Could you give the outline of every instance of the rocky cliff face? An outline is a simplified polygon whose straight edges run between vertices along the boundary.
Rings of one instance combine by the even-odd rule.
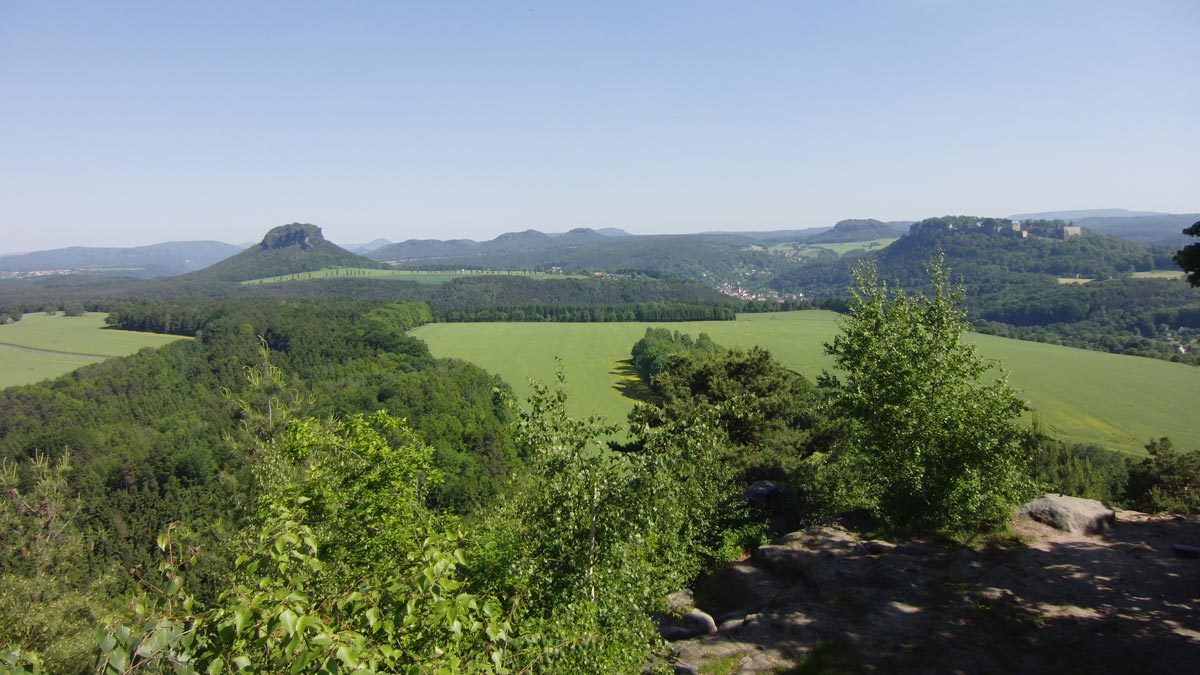
[[[313,249],[318,241],[324,241],[321,229],[315,225],[298,223],[292,223],[287,225],[276,227],[267,232],[259,246],[261,250],[267,250],[297,247],[305,251],[309,251]]]

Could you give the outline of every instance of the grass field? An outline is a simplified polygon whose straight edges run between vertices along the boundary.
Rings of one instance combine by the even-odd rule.
[[[76,317],[30,313],[24,315],[21,321],[0,327],[0,387],[26,384],[61,375],[87,364],[103,360],[109,357],[131,354],[146,346],[158,347],[181,338],[174,336],[104,329],[104,313],[91,313]]]
[[[287,281],[336,278],[373,278],[415,282],[425,284],[441,284],[463,277],[493,275],[516,275],[535,279],[556,278],[566,278],[567,275],[525,271],[486,271],[472,270],[448,271],[392,270],[359,268],[330,268],[324,270],[264,278],[240,282],[244,285],[282,282]]]
[[[1185,276],[1183,272],[1178,270],[1153,270],[1155,271],[1134,272],[1130,275],[1134,278],[1174,279],[1181,279]]]
[[[840,257],[853,250],[878,251],[895,242],[899,238],[882,238],[874,240],[856,242],[826,243],[809,244],[793,242],[780,243],[769,246],[770,251],[793,259],[802,260],[818,257],[821,249],[831,251]]]
[[[1136,279],[1181,279],[1185,276],[1183,272],[1176,270],[1153,270],[1155,271],[1132,272],[1130,276]],[[1059,284],[1080,284],[1090,282],[1094,280],[1090,278],[1060,277],[1057,280]]]
[[[831,243],[823,243],[809,245],[813,248],[823,248],[832,251],[840,256],[850,251],[860,249],[871,251],[882,249],[898,240],[898,238],[882,238],[874,240],[855,242]]]
[[[528,394],[528,378],[552,382],[556,355],[562,358],[570,394],[569,409],[575,415],[596,414],[621,422],[633,402],[622,393],[634,376],[624,367],[631,345],[652,325],[694,334],[706,332],[721,345],[747,347],[760,344],[790,367],[812,378],[832,365],[821,346],[837,332],[837,314],[821,311],[741,315],[736,322],[703,322],[668,324],[610,323],[597,324],[499,323],[428,324],[412,333],[427,342],[435,355],[464,358],[502,376],[520,397]],[[1169,435],[1182,448],[1200,447],[1200,417],[1194,414],[1192,402],[1200,387],[1200,369],[1168,362],[971,334],[983,357],[1001,362],[1010,372],[1010,382],[1038,412],[1046,426],[1059,437],[1075,442],[1099,444],[1137,454],[1150,437]]]

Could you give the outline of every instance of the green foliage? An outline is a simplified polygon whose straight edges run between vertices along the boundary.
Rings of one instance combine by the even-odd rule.
[[[902,291],[889,292],[868,262],[859,267],[853,305],[839,335],[826,348],[843,374],[841,378],[826,374],[821,383],[832,390],[833,409],[849,424],[851,439],[832,457],[838,479],[852,481],[859,489],[853,496],[874,511],[884,524],[896,529],[964,530],[989,527],[1006,519],[1012,506],[1029,491],[1023,434],[1014,422],[1025,407],[1001,377],[991,382],[980,381],[990,368],[961,337],[966,328],[958,303],[962,292],[950,286],[940,255],[928,266],[933,295],[910,295]]]
[[[806,451],[809,438],[808,430],[813,424],[815,401],[813,389],[806,378],[784,367],[764,349],[755,346],[747,350],[718,347],[705,332],[694,340],[689,335],[658,329],[647,329],[647,334],[632,347],[632,361],[653,395],[654,405],[638,405],[630,415],[632,425],[661,426],[672,420],[688,420],[714,414],[730,451],[724,459],[735,467],[744,482],[765,478],[784,478]]]
[[[1200,513],[1200,450],[1181,452],[1174,449],[1169,439],[1162,437],[1147,444],[1148,457],[1130,467],[1127,494],[1127,502],[1132,508],[1147,512]]]
[[[1038,440],[1032,459],[1031,475],[1035,482],[1045,491],[1086,498],[1100,500],[1114,504],[1123,503],[1129,478],[1128,455],[1104,449],[1096,445],[1070,444],[1043,437]]]
[[[1200,243],[1193,243],[1184,247],[1173,255],[1173,261],[1188,274],[1187,279],[1192,286],[1200,286]],[[1183,230],[1184,234],[1191,236],[1200,236],[1200,220]]]
[[[424,345],[406,334],[410,330],[433,320],[433,316],[427,304],[418,302],[405,302],[401,303],[391,303],[370,311],[363,315],[357,322],[356,330],[361,339],[369,345],[378,349],[421,355],[428,355]]]
[[[495,595],[510,598],[524,635],[537,634],[536,672],[573,673],[637,673],[644,667],[649,652],[661,643],[648,612],[659,607],[665,594],[684,585],[701,568],[701,541],[709,536],[724,489],[724,478],[715,459],[718,449],[710,419],[687,420],[644,433],[638,452],[610,453],[599,439],[613,430],[595,419],[572,419],[565,414],[565,394],[561,386],[553,390],[539,384],[519,423],[521,444],[529,470],[497,515],[488,521],[488,543],[478,554],[474,577]]]
[[[688,334],[661,328],[647,328],[644,336],[634,344],[631,350],[631,357],[639,375],[646,384],[650,384],[655,376],[667,370],[676,357],[700,358],[719,348],[707,333],[701,333],[694,339]]]
[[[55,462],[40,454],[25,466],[33,489],[23,492],[18,464],[5,460],[0,463],[0,555],[0,669],[24,667],[35,673],[42,667],[53,673],[85,672],[81,665],[92,647],[88,636],[107,603],[96,589],[104,583],[86,563],[86,541],[76,521],[81,501],[72,496],[66,480],[71,469],[70,456],[65,454]]]
[[[422,518],[422,490],[431,455],[399,421],[382,412],[335,423],[295,420],[285,435],[263,448],[275,461],[262,463],[260,472],[291,463],[301,470],[295,481],[267,480],[273,487],[263,495],[257,526],[241,539],[231,587],[206,609],[185,591],[180,550],[169,531],[157,542],[165,555],[160,567],[161,582],[152,585],[154,602],[141,602],[133,626],[114,626],[100,636],[100,672],[341,672],[504,673],[510,626],[498,604],[465,591],[461,537],[435,518]]]
[[[154,537],[173,521],[197,524],[197,544],[207,551],[190,571],[189,586],[199,599],[210,603],[224,587],[224,574],[233,557],[225,543],[252,512],[256,482],[248,467],[266,441],[285,431],[287,420],[312,416],[343,418],[382,409],[407,420],[424,443],[434,448],[434,464],[448,479],[426,494],[430,503],[467,513],[495,501],[515,466],[515,450],[507,426],[508,410],[493,398],[499,381],[468,363],[434,360],[421,350],[392,353],[367,344],[355,331],[359,318],[383,305],[349,300],[252,300],[127,304],[114,319],[117,323],[189,333],[199,337],[89,366],[55,381],[0,390],[0,457],[20,463],[41,452],[53,459],[69,448],[73,466],[66,479],[82,504],[75,523],[92,539],[79,558],[98,574],[97,594],[117,596],[129,591],[134,581],[126,575],[99,575],[111,565],[123,570],[154,568]],[[36,317],[45,322],[99,322],[99,314],[80,318]]]

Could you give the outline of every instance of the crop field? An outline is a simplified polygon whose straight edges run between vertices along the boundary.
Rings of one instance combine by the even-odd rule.
[[[412,332],[427,343],[435,356],[463,358],[505,378],[519,398],[529,394],[528,379],[553,382],[556,356],[562,360],[569,395],[568,410],[574,415],[596,414],[620,422],[634,402],[625,394],[637,392],[637,380],[626,364],[631,346],[651,325],[693,334],[707,332],[719,345],[749,347],[757,344],[770,350],[781,362],[811,378],[833,367],[822,346],[837,333],[837,315],[826,310],[742,315],[734,322],[640,323],[478,323],[428,324]],[[1194,415],[1192,402],[1200,387],[1200,368],[1145,358],[1125,356],[975,334],[968,335],[984,358],[1000,362],[1010,373],[1010,381],[1053,434],[1068,441],[1097,444],[1132,453],[1143,453],[1142,447],[1151,437],[1170,436],[1181,449],[1200,447],[1200,416]]]
[[[90,313],[77,317],[32,313],[24,315],[21,321],[0,327],[0,387],[4,387],[35,382],[67,373],[81,366],[115,356],[131,354],[146,346],[156,347],[182,338],[174,336],[104,329],[104,313]]]
[[[448,282],[461,277],[496,275],[517,275],[535,279],[556,278],[566,278],[567,275],[527,271],[485,270],[434,271],[412,270],[396,270],[357,268],[330,268],[324,270],[271,277],[240,282],[245,285],[316,279],[343,278],[372,278],[402,281],[411,281],[424,284],[439,284]]]

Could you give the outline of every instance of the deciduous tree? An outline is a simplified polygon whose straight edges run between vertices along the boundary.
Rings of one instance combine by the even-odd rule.
[[[851,441],[832,458],[836,474],[856,483],[850,493],[893,528],[955,530],[983,528],[1003,520],[1026,491],[1028,452],[1021,443],[1024,432],[1015,422],[1025,407],[1002,375],[991,376],[990,367],[962,337],[966,327],[959,303],[962,292],[951,284],[940,254],[927,265],[933,294],[909,294],[880,282],[873,264],[865,262],[858,266],[852,304],[841,333],[825,348],[843,374],[822,376],[822,384],[833,389],[833,407],[851,426]]]

